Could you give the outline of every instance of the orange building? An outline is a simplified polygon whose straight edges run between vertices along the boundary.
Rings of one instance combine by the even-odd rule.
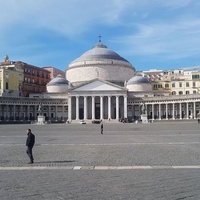
[[[28,97],[30,93],[41,93],[46,92],[46,85],[50,80],[50,72],[42,68],[31,65],[20,61],[16,62],[19,63],[24,71],[24,81],[22,87],[22,96],[27,97]]]
[[[48,70],[50,73],[51,71],[50,75],[50,79],[52,79],[58,76],[59,75],[61,75],[64,79],[65,77],[65,72],[64,72],[61,70],[51,66],[46,66],[48,67],[43,67],[43,69]]]

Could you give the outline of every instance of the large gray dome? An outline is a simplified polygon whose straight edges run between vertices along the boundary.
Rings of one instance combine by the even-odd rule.
[[[109,49],[100,41],[99,43],[98,43],[90,50],[81,55],[79,58],[75,59],[72,63],[80,62],[81,61],[85,61],[98,60],[105,59],[116,60],[123,61],[129,63],[128,61],[119,55],[115,52]]]
[[[79,57],[69,64],[69,65],[66,71],[66,76],[68,81],[74,85],[78,85],[84,82],[85,82],[98,78],[102,80],[109,81],[118,84],[122,84],[129,79],[134,76],[135,72],[135,70],[131,63],[119,55],[115,52],[109,49],[100,41],[93,47],[93,48],[87,51]]]

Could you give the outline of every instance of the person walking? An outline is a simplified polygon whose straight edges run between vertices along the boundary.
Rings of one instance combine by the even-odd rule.
[[[26,144],[27,148],[26,154],[27,153],[30,159],[30,162],[27,164],[32,164],[34,161],[32,153],[32,150],[35,143],[35,136],[31,131],[31,129],[28,129],[26,130],[27,136]]]
[[[103,136],[103,122],[101,122],[101,133]]]

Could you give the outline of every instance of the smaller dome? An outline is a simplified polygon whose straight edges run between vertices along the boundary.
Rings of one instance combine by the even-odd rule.
[[[150,83],[147,78],[144,77],[140,75],[137,75],[135,76],[130,79],[129,80],[127,83],[127,85],[139,84]]]
[[[137,75],[133,77],[127,82],[127,86],[126,86],[129,91],[132,92],[148,92],[152,91],[152,87],[150,81],[149,83],[148,79],[140,75]]]
[[[58,76],[50,81],[47,85],[48,86],[57,85],[61,84],[65,84],[68,85],[68,81],[60,75],[58,75]]]
[[[68,81],[60,75],[57,76],[57,77],[53,79],[46,85],[47,89],[47,92],[52,93],[64,93],[68,91]]]

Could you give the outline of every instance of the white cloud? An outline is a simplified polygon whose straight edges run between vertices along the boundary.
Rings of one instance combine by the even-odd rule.
[[[29,26],[35,28],[45,28],[61,33],[71,36],[75,34],[79,34],[88,30],[91,24],[107,22],[106,23],[116,22],[119,18],[120,13],[128,6],[131,1],[113,0],[108,1],[96,0],[83,0],[85,1],[77,0],[44,0],[40,1],[32,0],[17,0],[19,1],[12,0],[7,1],[2,1],[1,4],[2,9],[0,15],[0,22],[1,24],[0,31],[12,26],[16,24],[20,25]]]
[[[195,55],[200,52],[200,38],[199,6],[199,2],[192,0],[110,0],[44,0],[41,1],[37,0],[0,0],[1,5],[0,20],[0,43],[1,49],[15,48],[11,52],[20,52],[28,50],[33,47],[33,52],[35,49],[35,57],[40,45],[46,44],[39,40],[35,44],[35,38],[42,33],[44,38],[49,33],[55,32],[60,36],[65,36],[67,40],[81,38],[80,35],[87,35],[94,34],[96,28],[101,27],[103,32],[116,40],[112,42],[118,45],[119,50],[124,51],[123,55],[161,55],[167,59],[172,59],[186,56]],[[52,38],[57,36],[51,35]],[[45,47],[41,48],[45,51]]]
[[[198,55],[200,51],[200,20],[193,19],[189,20],[177,21],[173,23],[157,23],[145,25],[140,25],[142,24],[137,25],[138,31],[134,34],[121,37],[117,37],[113,42],[118,44],[123,45],[128,49],[124,54],[132,55],[136,55],[155,56],[162,55],[163,58],[168,59],[176,59],[180,58],[189,57],[193,55]]]

